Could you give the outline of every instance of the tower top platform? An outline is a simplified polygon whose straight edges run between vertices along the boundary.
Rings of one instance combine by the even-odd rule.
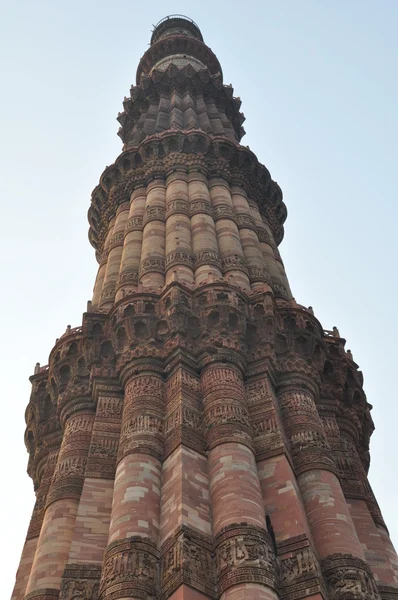
[[[175,35],[184,35],[195,38],[202,42],[204,41],[200,30],[197,24],[187,16],[179,14],[172,14],[161,19],[154,28],[151,39],[151,45],[164,38]]]

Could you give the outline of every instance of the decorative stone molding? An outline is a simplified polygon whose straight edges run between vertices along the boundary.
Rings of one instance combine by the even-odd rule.
[[[227,527],[214,538],[214,547],[218,577],[218,591],[221,596],[227,589],[239,583],[256,583],[277,589],[277,579],[276,560],[272,548],[271,538],[267,532],[259,528],[242,523]]]
[[[255,155],[246,148],[240,147],[226,139],[217,141],[203,131],[195,130],[195,132],[165,132],[142,142],[138,148],[133,148],[123,153],[112,167],[108,167],[101,177],[101,184],[93,191],[92,206],[89,212],[90,226],[90,242],[102,253],[109,221],[115,213],[117,203],[125,201],[126,187],[130,196],[135,187],[144,185],[153,174],[166,176],[170,169],[179,166],[199,168],[207,173],[225,177],[230,180],[240,174],[249,197],[256,199],[261,210],[268,222],[277,245],[283,239],[283,223],[287,215],[280,188],[271,179],[267,170],[259,164]],[[226,206],[222,206],[214,215],[215,221],[219,218],[231,218],[236,221],[236,214]],[[170,148],[180,148],[180,153],[170,152]],[[112,190],[113,202],[107,201]],[[158,158],[160,147],[164,158]],[[93,215],[101,215],[99,220]],[[120,182],[121,173],[124,182]],[[140,166],[136,167],[138,161]]]
[[[85,475],[89,477],[108,479],[112,479],[115,475],[116,463],[119,445],[121,423],[123,404],[123,398],[115,395],[109,395],[113,392],[109,388],[104,395],[99,391],[96,414],[92,434]]]
[[[349,554],[334,554],[321,561],[321,565],[322,571],[328,586],[331,600],[380,600],[380,595],[377,587],[370,569],[366,562]]]
[[[216,599],[216,580],[211,539],[185,526],[181,526],[175,532],[161,547],[161,578],[160,599],[165,600],[172,595],[179,586],[185,584],[207,596]]]
[[[297,474],[301,474],[308,470],[323,469],[336,473],[336,466],[331,453],[314,400],[309,391],[288,389],[280,392],[281,413],[285,426],[285,430],[289,440],[293,463]]]
[[[162,461],[163,454],[164,387],[163,382],[159,374],[148,374],[135,375],[127,382],[125,390],[124,405],[118,457],[118,462],[125,456],[132,453],[150,454]]]
[[[247,445],[252,448],[252,441],[249,417],[245,397],[245,391],[239,370],[229,365],[219,364],[221,365],[210,365],[202,374],[202,384],[204,408],[204,424],[208,449],[227,442],[239,442]]]
[[[75,600],[79,599],[86,600],[98,600],[99,588],[101,573],[101,565],[78,563],[80,564],[68,564],[64,571],[59,599],[62,600]]]
[[[146,538],[136,536],[128,539],[114,541],[106,550],[103,563],[100,584],[99,597],[103,600],[116,600],[120,598],[130,597],[156,600],[159,578],[159,553],[155,544]]]
[[[26,595],[24,600],[58,600],[60,592],[59,590],[50,588],[35,590]]]
[[[380,594],[381,600],[397,600],[398,598],[398,587],[394,587],[378,583],[377,585]]]
[[[87,463],[87,457],[90,444],[94,418],[93,413],[73,413],[66,422],[63,440],[62,443],[47,499],[47,506],[51,503],[62,498],[72,498],[79,499],[82,491]]]
[[[154,28],[152,44],[140,63],[136,81],[118,117],[124,149],[113,165],[105,169],[91,198],[89,238],[100,264],[92,301],[88,302],[81,327],[68,328],[57,340],[45,367],[36,364],[26,419],[25,443],[29,453],[28,471],[35,483],[36,501],[19,570],[16,598],[29,588],[28,600],[166,600],[182,586],[193,594],[216,600],[222,597],[247,598],[260,585],[265,592],[258,595],[289,600],[320,597],[330,600],[398,600],[398,592],[387,584],[376,585],[369,566],[360,558],[364,549],[376,576],[389,583],[395,581],[393,552],[380,511],[366,476],[369,465],[369,439],[374,427],[363,387],[363,377],[336,328],[325,332],[311,309],[299,305],[292,297],[278,247],[287,213],[280,188],[250,149],[240,145],[244,118],[231,86],[224,86],[220,65],[193,22],[174,14]],[[68,556],[83,563],[65,565]],[[36,590],[40,583],[52,588]]]
[[[165,270],[165,263],[164,259],[156,258],[147,258],[141,262],[140,267],[139,274],[139,278],[146,274],[152,272],[158,272],[163,273]]]
[[[325,594],[324,586],[320,567],[313,550],[308,539],[304,534],[293,538],[289,538],[277,544],[278,562],[280,566],[279,579],[279,593],[282,600],[296,600],[317,594]]]
[[[36,492],[36,500],[30,522],[26,539],[28,540],[39,536],[41,529],[44,517],[48,493],[57,463],[59,450],[57,449],[50,452],[47,457],[45,469],[38,489]]]

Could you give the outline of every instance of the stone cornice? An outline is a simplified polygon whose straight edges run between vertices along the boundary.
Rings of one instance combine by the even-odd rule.
[[[275,301],[271,294],[264,290],[249,295],[236,286],[220,279],[206,282],[194,289],[175,281],[166,286],[160,293],[139,291],[128,294],[115,303],[109,313],[85,313],[81,328],[68,329],[50,353],[49,366],[32,377],[32,396],[26,412],[27,428],[25,438],[30,454],[29,472],[37,482],[36,468],[45,455],[59,444],[61,433],[60,422],[64,425],[71,415],[81,412],[92,412],[100,393],[120,397],[123,385],[134,374],[149,371],[165,378],[181,365],[196,374],[214,364],[232,365],[250,379],[268,374],[277,390],[307,390],[316,399],[319,414],[335,416],[344,431],[353,438],[365,468],[370,437],[373,427],[368,404],[361,388],[361,375],[357,372],[350,376],[348,391],[352,388],[354,397],[344,389],[344,382],[354,363],[348,359],[343,349],[334,359],[326,351],[329,346],[318,321],[308,309]],[[329,401],[322,393],[325,386],[336,385],[336,376],[339,382],[343,373],[343,382]],[[231,312],[237,316],[236,325],[230,330],[228,317]],[[323,366],[332,360],[335,370],[329,375]],[[215,312],[219,313],[217,323],[209,317]],[[253,343],[262,351],[252,354]],[[253,342],[253,329],[258,332]],[[318,400],[320,383],[321,395]]]
[[[196,70],[190,65],[179,68],[171,63],[165,71],[154,69],[150,75],[143,75],[139,86],[132,86],[130,90],[130,97],[124,99],[123,104],[124,111],[119,114],[117,119],[121,125],[118,134],[126,146],[128,146],[133,128],[138,124],[143,112],[148,109],[149,104],[159,102],[161,97],[176,91],[184,95],[188,90],[194,94],[201,93],[212,99],[218,107],[224,110],[232,125],[239,141],[245,133],[242,124],[246,118],[240,112],[241,100],[233,96],[233,86],[224,86],[219,74],[212,75],[207,68]],[[142,137],[147,135],[142,131]]]
[[[277,244],[283,240],[283,224],[287,216],[287,210],[282,198],[282,192],[278,184],[273,181],[268,170],[247,147],[239,146],[221,137],[211,136],[200,130],[192,130],[188,132],[178,131],[169,131],[149,137],[142,142],[139,147],[127,150],[118,157],[113,165],[106,168],[100,179],[100,184],[93,190],[91,204],[88,214],[90,224],[89,239],[98,252],[102,252],[110,220],[115,216],[118,205],[128,200],[135,187],[144,187],[155,177],[165,177],[170,170],[182,166],[187,169],[200,169],[208,175],[217,175],[229,181],[239,182],[246,190],[250,198],[256,201],[261,212],[267,220]]]
[[[222,79],[222,71],[221,66],[216,56],[208,46],[197,39],[182,35],[177,35],[162,39],[152,45],[142,57],[138,66],[136,78],[137,85],[139,85],[143,74],[148,74],[156,64],[160,60],[165,57],[176,54],[184,54],[192,56],[199,60],[208,67],[211,74],[219,73]]]

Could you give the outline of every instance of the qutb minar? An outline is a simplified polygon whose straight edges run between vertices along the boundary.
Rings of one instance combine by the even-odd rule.
[[[93,295],[79,327],[67,329],[52,348],[47,366],[36,365],[26,417],[25,442],[29,452],[28,472],[34,481],[36,499],[11,600],[300,600],[398,600],[398,559],[368,480],[369,438],[374,428],[359,369],[338,330],[325,331],[310,308],[299,305],[292,296],[278,247],[287,213],[279,187],[251,150],[241,145],[243,116],[231,86],[223,84],[221,65],[192,19],[174,14],[156,25],[148,48],[138,65],[137,78],[118,118],[124,152],[105,170],[91,196],[89,240],[95,249],[99,266]]]

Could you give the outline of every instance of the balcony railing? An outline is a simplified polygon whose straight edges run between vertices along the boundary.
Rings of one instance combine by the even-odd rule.
[[[191,19],[188,17],[184,15],[180,14],[172,14],[167,16],[162,19],[155,25],[155,29],[163,23],[171,19],[176,18],[182,19],[187,21],[189,22],[199,29],[198,25]]]

